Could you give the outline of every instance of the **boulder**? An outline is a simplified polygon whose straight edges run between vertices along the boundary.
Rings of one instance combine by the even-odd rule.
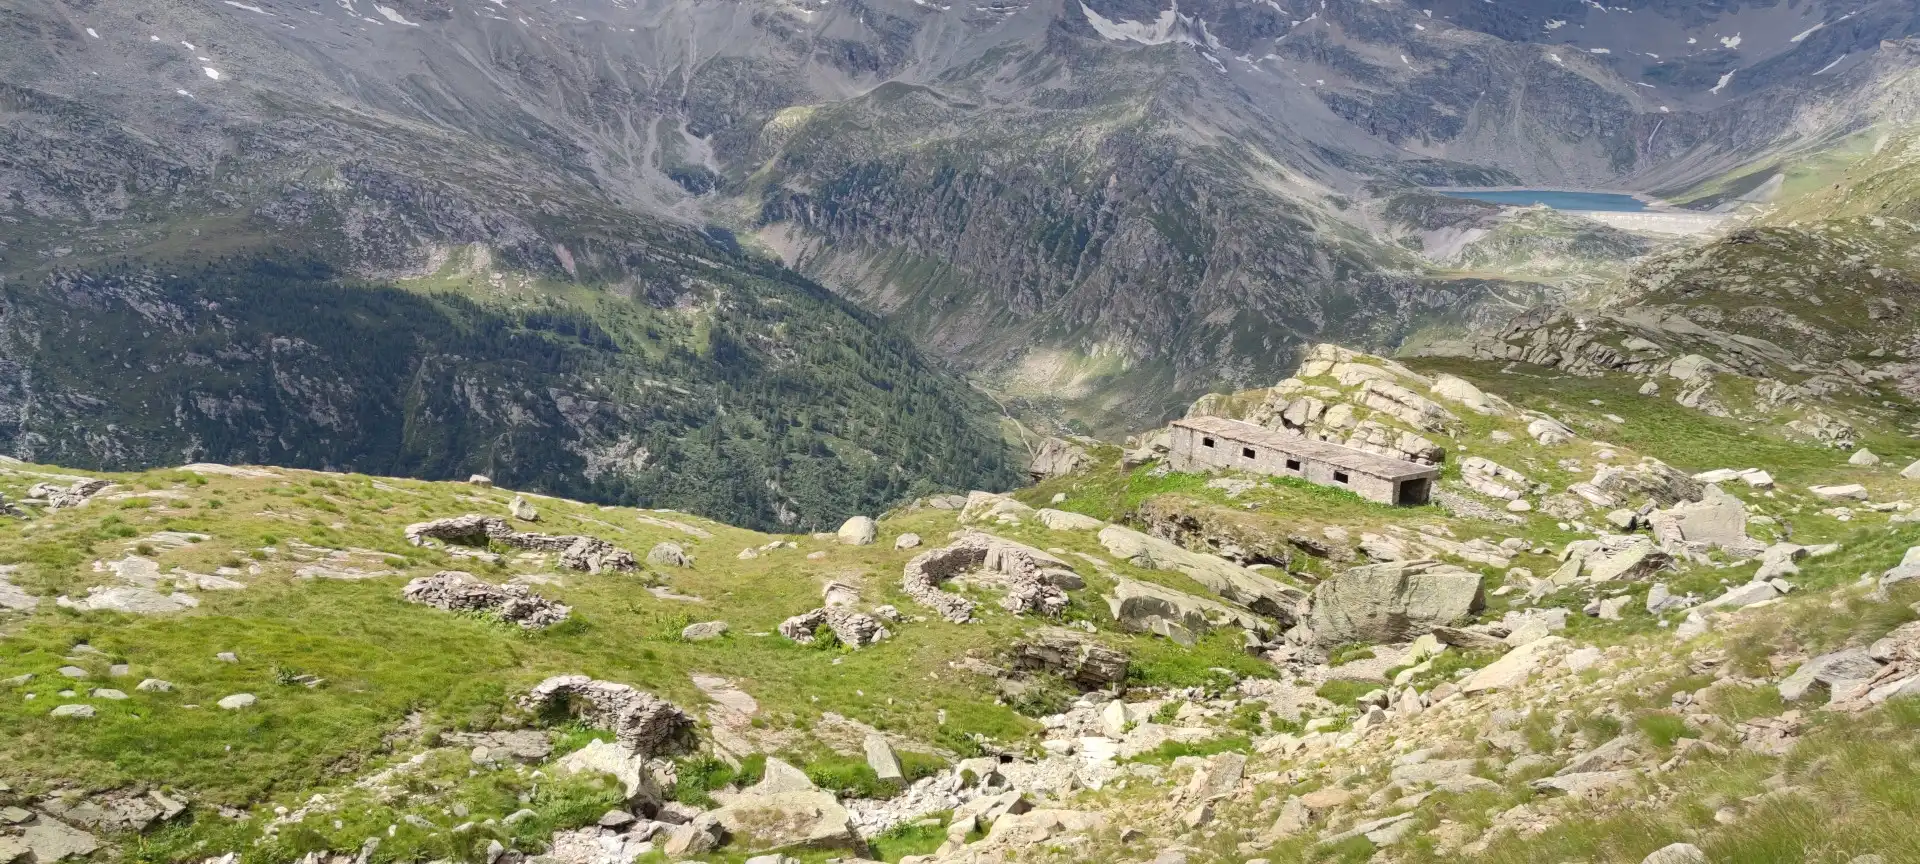
[[[1642,581],[1671,565],[1672,557],[1658,548],[1652,539],[1641,535],[1603,535],[1594,539],[1570,543],[1562,552],[1563,566],[1550,577],[1554,584],[1564,586],[1578,579],[1593,582],[1622,581]]]
[[[1707,548],[1720,548],[1736,556],[1750,557],[1764,550],[1765,546],[1747,535],[1748,512],[1743,502],[1714,485],[1708,485],[1697,502],[1681,502],[1666,510],[1655,512],[1649,520],[1656,540],[1671,550],[1682,544]]]
[[[1900,472],[1900,476],[1905,479],[1912,480],[1920,480],[1920,459],[1911,463]]]
[[[56,707],[50,712],[50,716],[57,718],[88,719],[96,717],[96,710],[92,705],[78,704],[64,704]]]
[[[1884,591],[1893,585],[1920,578],[1920,546],[1908,548],[1900,563],[1884,572],[1879,581],[1879,589]]]
[[[1484,607],[1480,574],[1459,567],[1428,561],[1402,561],[1356,567],[1320,583],[1312,594],[1308,622],[1319,645],[1335,645],[1353,642],[1391,643],[1408,641],[1437,627],[1456,624]]]
[[[1666,583],[1656,583],[1649,590],[1646,601],[1646,607],[1648,612],[1655,615],[1662,615],[1669,611],[1673,611],[1687,608],[1693,604],[1690,598],[1672,595]]]
[[[221,698],[217,703],[218,707],[225,710],[240,710],[255,705],[258,697],[248,693],[238,693]]]
[[[1106,816],[1098,812],[1088,812],[1060,809],[1036,809],[1023,813],[1006,815],[994,821],[988,835],[988,842],[1007,847],[1030,846],[1070,834],[1084,834],[1099,830],[1106,826]]]
[[[1089,531],[1098,530],[1106,523],[1092,517],[1081,514],[1049,508],[1044,508],[1037,511],[1037,517],[1047,529],[1058,531]]]
[[[681,632],[681,638],[688,642],[708,641],[722,637],[728,632],[729,627],[726,621],[708,621],[687,625]]]
[[[1539,416],[1532,420],[1527,427],[1527,433],[1540,444],[1550,446],[1570,442],[1577,437],[1569,427],[1551,417]]]
[[[1874,659],[1868,649],[1850,648],[1810,658],[1777,686],[1783,701],[1794,702],[1822,693],[1844,692],[1845,687],[1835,688],[1844,682],[1858,682],[1873,678],[1881,670],[1881,663]]]
[[[646,555],[647,562],[656,566],[671,567],[691,567],[694,561],[679,544],[671,542],[661,542],[653,546]]]
[[[1463,693],[1470,695],[1487,691],[1510,689],[1521,684],[1557,650],[1568,641],[1561,636],[1546,636],[1512,649],[1493,663],[1477,671],[1467,678],[1461,689]]]
[[[101,848],[98,839],[86,832],[76,829],[50,817],[40,817],[20,830],[19,840],[26,850],[26,860],[35,864],[48,864],[73,858],[85,858]]]
[[[923,542],[921,537],[916,533],[902,533],[897,537],[894,545],[896,550],[905,550],[919,547]]]
[[[448,611],[486,614],[527,629],[540,629],[566,621],[570,614],[570,607],[531,593],[527,586],[515,583],[492,585],[462,571],[441,571],[431,576],[415,578],[403,590],[403,597],[410,602],[426,605]]]
[[[482,488],[490,488],[494,485],[492,479],[485,474],[471,474],[467,481],[470,485]]]
[[[1017,522],[1021,517],[1034,515],[1034,509],[1007,496],[979,491],[969,492],[965,504],[961,510],[960,520],[963,524],[986,521],[993,522],[1009,519]]]
[[[881,781],[886,782],[905,783],[904,773],[899,759],[888,740],[884,736],[869,733],[864,739],[863,748],[867,763]]]
[[[509,506],[510,514],[516,519],[529,522],[538,521],[539,515],[534,505],[523,495],[516,494]]]
[[[1634,503],[1643,498],[1650,499],[1659,506],[1670,507],[1683,502],[1700,500],[1705,491],[1705,486],[1691,476],[1657,459],[1646,457],[1636,464],[1624,466],[1603,466],[1597,470],[1589,485],[1610,498],[1623,503]]]
[[[715,849],[721,845],[724,835],[717,814],[702,814],[689,822],[675,826],[669,833],[666,841],[660,850],[670,859],[678,860],[702,855]]]
[[[1861,448],[1853,453],[1848,460],[1849,465],[1864,467],[1870,467],[1878,465],[1881,461],[1880,457],[1865,448]]]
[[[1819,499],[1825,501],[1854,500],[1867,500],[1870,496],[1865,487],[1859,484],[1845,484],[1843,485],[1814,485],[1808,487],[1809,492]]]
[[[1780,596],[1779,590],[1769,582],[1751,582],[1746,584],[1730,588],[1720,596],[1706,602],[1703,607],[1713,609],[1736,609],[1768,601]]]
[[[844,545],[862,546],[874,544],[877,534],[877,525],[871,517],[863,516],[855,516],[848,519],[841,525],[836,534],[838,542]]]
[[[1697,847],[1686,843],[1674,843],[1650,853],[1642,860],[1641,864],[1709,864],[1707,856]]]
[[[1214,556],[1187,550],[1171,542],[1116,525],[1107,525],[1097,537],[1110,553],[1145,569],[1181,572],[1223,599],[1279,620],[1284,628],[1300,620],[1301,609],[1308,596],[1306,592]]]
[[[609,775],[623,786],[626,801],[658,804],[663,798],[657,779],[648,768],[646,759],[622,743],[597,740],[591,741],[585,746],[556,760],[554,769],[560,774],[597,773]]]

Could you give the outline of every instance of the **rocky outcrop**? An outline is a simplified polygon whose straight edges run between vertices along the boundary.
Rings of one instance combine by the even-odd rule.
[[[1436,627],[1457,624],[1484,607],[1480,575],[1455,566],[1428,561],[1407,561],[1356,567],[1321,583],[1313,591],[1308,624],[1317,645],[1330,646],[1356,642],[1385,643],[1403,642],[1432,631]]]
[[[1111,615],[1124,629],[1164,636],[1182,644],[1192,644],[1196,637],[1218,627],[1236,626],[1255,633],[1265,633],[1272,627],[1269,623],[1247,611],[1155,584],[1121,577],[1116,579],[1112,593],[1107,599]]]
[[[478,579],[469,573],[460,571],[441,571],[431,576],[414,579],[402,590],[406,600],[453,612],[468,612],[485,614],[527,629],[541,629],[567,620],[571,610],[566,605],[532,594],[525,585],[510,583],[496,586]]]
[[[1052,571],[1069,570],[1064,562],[1044,552],[982,533],[972,532],[962,536],[952,544],[924,552],[910,560],[903,570],[902,589],[916,601],[933,609],[945,619],[959,624],[971,620],[973,608],[971,601],[941,589],[940,584],[973,570],[984,569],[1004,579],[1007,588],[1000,605],[1011,612],[1056,616],[1066,607],[1068,599],[1064,591],[1050,582],[1047,574]]]
[[[638,566],[633,554],[604,540],[586,535],[556,535],[517,531],[503,518],[476,514],[470,514],[408,525],[404,530],[408,542],[417,546],[425,545],[429,539],[469,546],[485,547],[491,541],[521,549],[558,553],[559,564],[573,569],[596,574],[606,571],[632,571]]]
[[[1520,498],[1531,484],[1526,475],[1484,457],[1472,456],[1460,461],[1462,480],[1475,492],[1502,500],[1512,501]]]
[[[575,716],[591,726],[612,731],[619,742],[643,757],[670,755],[690,747],[695,722],[692,717],[670,702],[625,684],[596,680],[584,675],[550,677],[531,689],[518,703],[522,708],[537,715],[553,711]]]
[[[1673,565],[1672,556],[1658,548],[1653,540],[1643,535],[1603,535],[1596,538],[1569,543],[1561,553],[1562,565],[1550,578],[1555,585],[1568,585],[1578,580],[1590,582],[1625,581],[1642,581]]]
[[[711,819],[731,838],[731,843],[749,853],[778,849],[812,850],[829,849],[862,849],[863,845],[852,829],[849,813],[834,794],[814,787],[802,772],[775,758],[769,758],[762,782],[729,798],[723,807],[710,812]]]
[[[1085,689],[1096,689],[1124,682],[1129,662],[1127,653],[1104,646],[1082,633],[1057,627],[1049,627],[1033,631],[1009,649],[1013,668],[1024,671],[1043,671],[1058,675]]]
[[[1655,511],[1648,518],[1654,537],[1667,551],[1676,553],[1689,552],[1703,553],[1710,549],[1721,549],[1734,557],[1747,558],[1758,555],[1765,550],[1766,544],[1747,536],[1748,513],[1744,502],[1710,484],[1699,501],[1679,503],[1666,510]]]
[[[1091,459],[1084,446],[1058,438],[1048,437],[1034,450],[1028,466],[1028,474],[1035,482],[1071,473],[1090,463]]]
[[[1169,542],[1124,527],[1111,525],[1101,530],[1099,540],[1110,553],[1145,569],[1180,572],[1199,583],[1223,599],[1240,605],[1257,613],[1273,617],[1288,627],[1299,620],[1306,592],[1214,556],[1193,552]]]
[[[1200,550],[1244,567],[1263,563],[1286,570],[1292,560],[1294,544],[1286,534],[1273,532],[1271,522],[1203,501],[1177,495],[1160,495],[1142,501],[1130,521],[1145,528],[1148,534],[1191,550]]]

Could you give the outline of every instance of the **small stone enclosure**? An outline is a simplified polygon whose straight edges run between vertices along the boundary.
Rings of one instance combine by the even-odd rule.
[[[1379,503],[1411,506],[1426,505],[1441,468],[1404,461],[1332,443],[1282,434],[1249,423],[1217,417],[1193,417],[1172,422],[1169,464],[1174,471],[1195,472],[1218,468],[1300,478],[1319,484],[1350,489],[1363,497]]]

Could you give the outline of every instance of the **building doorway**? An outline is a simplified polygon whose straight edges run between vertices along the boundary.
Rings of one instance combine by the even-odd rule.
[[[1426,478],[1403,480],[1398,487],[1396,503],[1401,506],[1421,506],[1428,503],[1430,490],[1430,480]]]

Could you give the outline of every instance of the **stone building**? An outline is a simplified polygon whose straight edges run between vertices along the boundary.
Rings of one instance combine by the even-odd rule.
[[[1215,417],[1191,417],[1172,422],[1169,464],[1174,471],[1191,472],[1218,468],[1300,478],[1322,485],[1348,488],[1363,497],[1379,503],[1414,506],[1426,504],[1441,468],[1409,462],[1333,443],[1283,434],[1241,421]]]

